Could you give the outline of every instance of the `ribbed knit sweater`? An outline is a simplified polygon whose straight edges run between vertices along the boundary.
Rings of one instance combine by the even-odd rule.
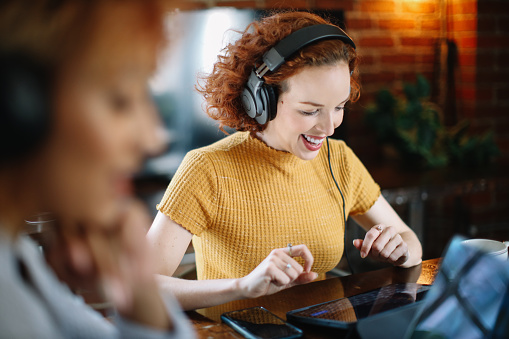
[[[307,245],[314,257],[313,271],[323,274],[336,266],[343,255],[344,235],[344,226],[342,200],[330,173],[325,141],[318,155],[312,160],[303,160],[290,153],[273,149],[247,132],[238,132],[211,145],[191,151],[187,154],[168,187],[158,209],[193,234],[193,241],[196,257],[198,279],[238,278],[248,274],[274,249],[284,247],[289,243]],[[345,210],[347,215],[366,213],[380,195],[380,189],[351,149],[342,141],[330,140],[331,163],[334,175],[345,197]]]

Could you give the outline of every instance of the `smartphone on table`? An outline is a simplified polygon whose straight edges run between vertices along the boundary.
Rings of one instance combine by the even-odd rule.
[[[299,338],[304,334],[301,330],[285,321],[263,307],[259,307],[250,308],[223,313],[221,316],[222,321],[231,327],[246,338],[251,339],[284,339]]]

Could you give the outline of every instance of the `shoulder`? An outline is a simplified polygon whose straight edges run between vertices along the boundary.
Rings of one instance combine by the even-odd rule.
[[[249,132],[237,132],[210,145],[192,150],[187,153],[180,167],[197,166],[212,166],[212,162],[223,159],[227,157],[235,157],[240,153],[244,152],[249,136]]]
[[[189,152],[193,154],[212,155],[223,152],[227,152],[234,151],[245,144],[249,138],[249,132],[236,132],[214,143],[207,146],[196,149]]]

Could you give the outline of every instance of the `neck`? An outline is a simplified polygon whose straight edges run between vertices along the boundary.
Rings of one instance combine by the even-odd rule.
[[[263,142],[268,146],[273,149],[280,151],[288,152],[287,150],[283,149],[277,145],[273,142],[272,142],[270,138],[268,138],[266,134],[262,131],[263,132],[258,132],[256,133],[256,137]]]

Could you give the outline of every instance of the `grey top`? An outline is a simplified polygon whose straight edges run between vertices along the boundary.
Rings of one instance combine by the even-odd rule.
[[[16,241],[11,242],[0,226],[0,338],[46,338],[50,339],[69,338],[195,338],[192,327],[172,297],[168,296],[163,297],[174,324],[174,329],[170,332],[162,332],[129,321],[119,316],[115,316],[113,324],[83,302],[82,298],[73,294],[66,285],[60,282],[54,273],[46,263],[38,248],[32,240],[24,236],[18,237]],[[29,279],[24,279],[20,269],[21,262],[25,266]]]

